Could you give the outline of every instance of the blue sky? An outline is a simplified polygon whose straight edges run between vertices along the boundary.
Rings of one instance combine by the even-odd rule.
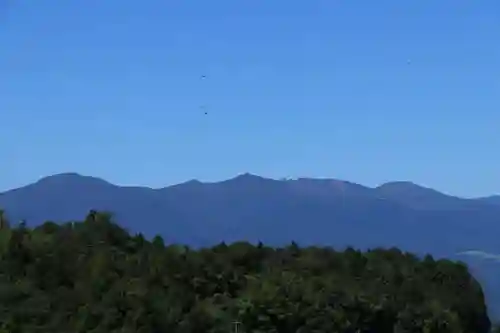
[[[139,1],[123,0],[48,1],[12,0],[0,4],[0,151],[2,158],[0,190],[24,185],[46,175],[68,171],[101,177],[117,184],[138,184],[157,187],[193,179],[216,181],[247,172],[272,177],[334,177],[373,186],[391,180],[409,180],[453,194],[473,197],[500,192],[500,1],[418,0],[397,1],[323,0],[294,1],[272,0],[155,0]]]

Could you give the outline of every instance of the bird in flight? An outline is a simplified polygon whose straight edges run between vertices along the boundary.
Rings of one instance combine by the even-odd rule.
[[[206,75],[201,75],[200,77],[201,79],[205,79],[206,77]],[[204,115],[206,115],[209,113],[206,111],[204,111]],[[203,106],[201,106],[202,109],[206,109],[205,108],[204,104]]]
[[[207,106],[203,105],[199,107],[204,111],[204,115],[207,115],[209,113],[206,111],[206,107]]]

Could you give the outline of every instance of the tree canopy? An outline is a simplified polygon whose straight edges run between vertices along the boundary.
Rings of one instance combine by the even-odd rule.
[[[140,234],[132,235],[113,222],[109,213],[91,211],[84,221],[59,224],[50,221],[32,228],[23,223],[13,227],[0,211],[0,332],[89,332],[96,333],[231,332],[234,323],[240,323],[239,332],[312,332],[379,332],[476,333],[489,332],[490,325],[481,288],[464,264],[445,260],[435,260],[429,255],[422,259],[398,249],[375,249],[363,252],[350,248],[340,252],[330,248],[311,247],[303,248],[293,243],[283,249],[240,242],[196,250],[180,245],[165,245],[160,235],[149,241]]]

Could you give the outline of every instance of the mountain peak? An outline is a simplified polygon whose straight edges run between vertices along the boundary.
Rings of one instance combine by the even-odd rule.
[[[255,177],[259,178],[263,178],[263,177],[247,172],[240,174],[235,177],[236,178],[255,178]]]
[[[187,188],[200,187],[198,186],[205,184],[199,180],[195,179],[192,179],[181,183],[165,187],[164,189],[173,188]]]
[[[465,199],[449,195],[427,187],[419,185],[409,181],[394,181],[379,186],[374,190],[383,198],[393,200],[397,202],[402,203],[408,206],[416,209],[451,210],[461,210],[468,209],[474,205],[473,203]]]
[[[253,174],[246,172],[247,173],[240,174],[233,178],[228,180],[229,181],[253,181],[272,180],[264,177]]]
[[[86,176],[75,172],[66,172],[44,177],[37,181],[36,184],[41,185],[59,185],[82,184],[97,184],[104,185],[102,184],[111,185],[111,184],[104,180],[100,178],[90,176]]]
[[[415,183],[410,181],[394,181],[390,182],[387,182],[375,188],[378,190],[386,191],[411,192],[417,191],[421,192],[425,191],[426,192],[430,192],[439,193],[439,192],[435,190]]]

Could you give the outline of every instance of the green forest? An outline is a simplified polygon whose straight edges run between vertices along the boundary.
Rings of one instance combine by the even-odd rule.
[[[91,211],[83,221],[60,223],[48,222],[34,228],[24,223],[9,223],[4,213],[0,214],[0,332],[16,333],[115,332],[129,333],[267,332],[291,333],[326,332],[370,332],[481,333],[490,331],[490,324],[481,287],[464,264],[445,260],[435,260],[429,255],[424,258],[396,249],[375,249],[363,252],[350,248],[340,251],[322,247],[300,247],[294,243],[282,248],[242,242],[195,250],[183,245],[165,244],[159,235],[150,240],[140,234],[131,234],[114,222],[110,213]]]

